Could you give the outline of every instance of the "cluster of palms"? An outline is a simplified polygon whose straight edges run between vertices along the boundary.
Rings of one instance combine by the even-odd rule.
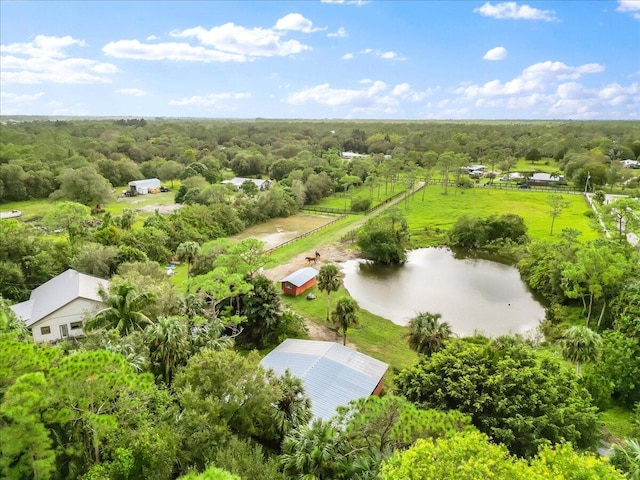
[[[225,327],[219,319],[212,320],[201,316],[202,311],[192,312],[193,301],[185,300],[185,315],[169,315],[152,320],[145,312],[156,300],[155,294],[147,292],[139,293],[133,285],[127,282],[115,284],[110,290],[100,292],[107,307],[97,313],[93,319],[87,322],[86,328],[88,332],[100,329],[114,330],[121,337],[114,341],[108,336],[103,336],[104,341],[99,347],[123,354],[137,370],[141,370],[146,353],[145,349],[136,348],[136,343],[143,343],[148,349],[148,357],[152,368],[167,385],[171,384],[174,374],[180,365],[184,365],[190,356],[204,347],[217,350],[229,347],[232,341],[222,335]],[[140,342],[136,340],[141,336]]]

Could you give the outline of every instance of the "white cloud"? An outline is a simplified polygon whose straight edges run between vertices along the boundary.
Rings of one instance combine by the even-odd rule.
[[[327,83],[293,93],[286,98],[286,102],[293,105],[318,104],[333,107],[343,107],[351,109],[350,113],[395,113],[402,102],[417,102],[424,98],[427,92],[415,92],[409,83],[402,83],[390,88],[385,82],[366,79],[362,79],[359,83],[364,84],[365,88],[353,89],[345,89],[333,88]]]
[[[218,93],[201,96],[194,96],[177,100],[171,100],[169,103],[170,106],[191,106],[204,107],[219,106],[228,100],[242,100],[251,98],[251,93],[241,93],[226,92],[222,93]]]
[[[393,51],[389,51],[385,52],[380,50],[374,50],[370,48],[366,48],[359,53],[364,54],[372,54],[382,59],[388,60],[403,61],[407,59],[401,56]]]
[[[340,58],[343,60],[348,60],[353,59],[354,55],[351,53],[346,53]]]
[[[212,47],[221,52],[240,55],[268,57],[293,55],[312,48],[295,40],[284,41],[282,38],[286,31],[276,31],[259,27],[250,29],[230,23],[222,25],[207,30],[202,27],[196,27],[170,33],[171,37],[184,38],[195,38],[204,45]]]
[[[489,50],[483,57],[483,59],[492,61],[496,61],[503,60],[507,55],[507,51],[504,47],[500,46]]]
[[[118,40],[120,41],[111,42],[104,46],[102,50],[106,55],[118,58],[122,58],[157,61],[161,60],[207,62],[244,62],[248,60],[245,55],[223,52],[199,46],[192,46],[186,43],[171,42],[155,44],[146,44],[142,43],[137,40]]]
[[[277,20],[274,29],[279,30],[283,30],[300,31],[305,33],[309,33],[321,30],[320,28],[313,28],[312,21],[306,18],[302,15],[298,13],[291,13]]]
[[[144,96],[148,95],[148,92],[144,90],[136,88],[122,88],[124,89],[119,89],[115,92],[120,93],[126,95],[139,96]]]
[[[573,68],[561,62],[546,61],[529,66],[522,71],[521,75],[511,80],[504,82],[496,79],[481,85],[470,85],[459,87],[455,92],[469,98],[489,96],[511,95],[544,90],[549,86],[565,80],[578,80],[582,75],[602,72],[605,68],[598,64],[587,64]]]
[[[627,13],[631,12],[636,20],[640,20],[640,0],[618,0],[619,6],[615,9],[619,12]]]
[[[14,104],[30,103],[35,101],[42,97],[46,93],[42,92],[38,92],[34,94],[18,94],[11,92],[6,92],[2,91],[0,94],[1,103]]]
[[[498,19],[516,19],[537,20],[552,21],[556,20],[555,13],[553,10],[542,10],[526,5],[519,5],[515,2],[504,2],[492,5],[489,1],[482,6],[473,10],[475,12],[488,17],[492,17]]]
[[[51,100],[53,101],[47,102],[45,106],[49,108],[55,108],[57,109],[63,106],[63,103],[59,101],[55,100]]]
[[[146,38],[147,41],[155,41],[160,40],[160,37],[159,37],[155,35],[151,35]]]
[[[348,34],[345,29],[344,27],[339,27],[339,28],[336,32],[327,34],[327,37],[332,38],[344,38],[348,36]]]
[[[94,83],[108,83],[112,80],[107,76],[119,72],[115,65],[107,63],[100,63],[94,60],[83,58],[70,58],[65,49],[74,46],[84,46],[85,42],[69,36],[57,37],[38,35],[31,42],[0,45],[0,52],[4,55],[0,56],[0,80],[2,84],[16,83],[21,84],[38,84],[48,82],[67,84]]]
[[[86,45],[84,41],[75,39],[70,36],[58,37],[41,35],[37,35],[33,41],[24,43],[15,43],[7,45],[0,45],[0,53],[8,53],[19,54],[33,57],[56,58],[63,58],[67,57],[65,48],[75,45],[82,46]]]

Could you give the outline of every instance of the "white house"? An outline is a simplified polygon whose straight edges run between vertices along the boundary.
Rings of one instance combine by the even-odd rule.
[[[32,333],[35,342],[39,343],[48,342],[53,342],[73,337],[79,337],[83,335],[83,322],[85,318],[92,316],[105,306],[98,292],[100,288],[108,289],[109,285],[108,281],[69,269],[33,290],[29,300],[10,307],[15,314],[24,321],[26,326]]]
[[[239,177],[235,177],[231,180],[227,180],[220,182],[223,184],[230,184],[234,186],[239,189],[245,181],[249,181],[254,183],[258,188],[260,190],[267,190],[271,184],[270,180],[259,179]]]

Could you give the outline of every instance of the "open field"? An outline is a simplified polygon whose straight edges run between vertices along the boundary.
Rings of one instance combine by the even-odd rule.
[[[416,193],[409,203],[409,209],[404,209],[404,203],[398,206],[406,216],[411,232],[418,233],[426,228],[450,229],[459,217],[466,214],[482,217],[512,213],[523,217],[528,228],[528,233],[531,238],[542,240],[553,238],[549,235],[551,223],[551,218],[548,212],[549,208],[546,200],[549,194],[544,192],[521,190],[503,190],[479,188],[463,190],[450,187],[447,196],[443,192],[443,187],[435,184],[426,188],[423,201],[423,191]],[[582,232],[581,240],[598,238],[600,234],[595,221],[590,215],[590,209],[581,194],[563,194],[563,199],[570,202],[570,206],[555,219],[554,236],[565,228],[573,228]]]
[[[369,198],[371,192],[368,186],[362,185],[362,186],[350,188],[346,193],[346,203],[345,200],[345,193],[340,191],[335,192],[333,195],[324,198],[318,203],[311,206],[317,207],[341,209],[345,208],[350,209],[351,205],[351,200],[357,198]],[[401,192],[407,190],[407,186],[402,179],[401,181],[395,184],[393,193],[391,190],[391,183],[387,184],[386,194],[384,182],[381,181],[380,185],[374,188],[372,202],[371,206],[374,206]]]
[[[276,218],[261,224],[253,226],[238,234],[230,238],[241,240],[248,238],[255,238],[263,241],[267,250],[275,247],[298,236],[334,221],[336,217],[332,216],[318,215],[302,213],[293,216],[284,218]]]

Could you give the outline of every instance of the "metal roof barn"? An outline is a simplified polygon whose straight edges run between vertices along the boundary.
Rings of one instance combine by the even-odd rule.
[[[311,400],[313,417],[327,420],[336,415],[338,406],[346,406],[350,401],[369,396],[378,391],[383,377],[388,367],[385,363],[356,351],[351,348],[332,342],[292,339],[287,339],[262,359],[261,364],[265,369],[271,369],[278,374],[283,374],[287,369],[295,376],[303,380],[306,393]]]
[[[288,282],[298,287],[303,285],[313,278],[315,278],[319,272],[312,267],[306,267],[301,269],[300,269],[279,281],[282,282]]]

